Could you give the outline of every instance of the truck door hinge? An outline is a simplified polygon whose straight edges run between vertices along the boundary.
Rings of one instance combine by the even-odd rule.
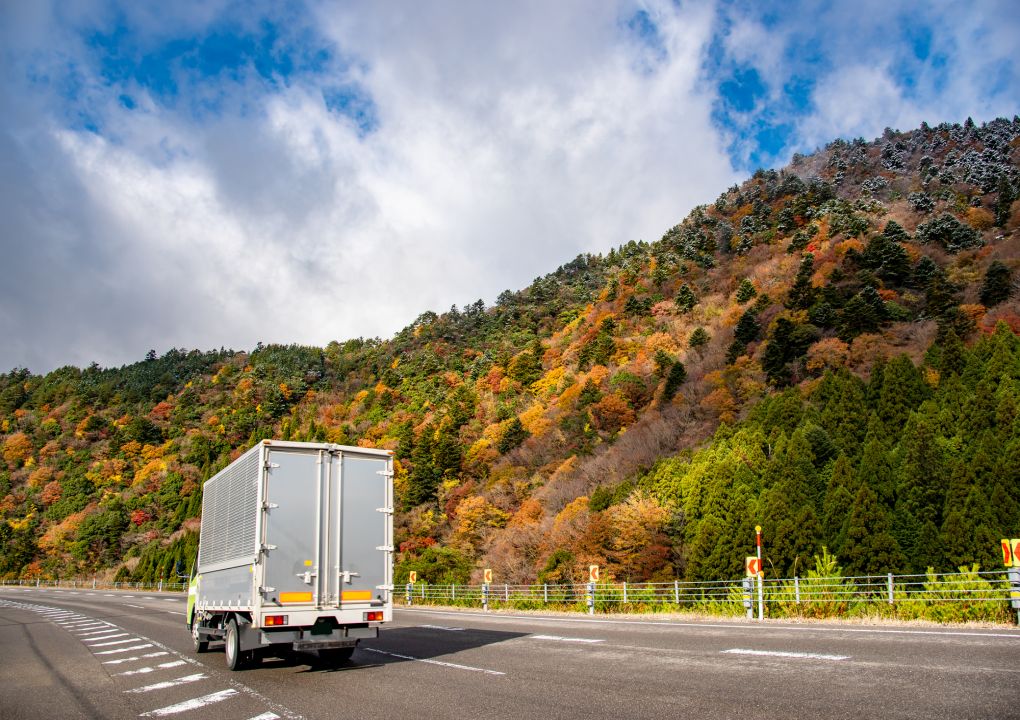
[[[388,591],[392,592],[394,590],[394,586],[392,585],[378,585],[375,589],[381,590]]]
[[[396,549],[392,546],[388,546],[384,545],[382,546],[378,546],[374,549],[378,550],[392,553]]]
[[[376,474],[382,475],[386,477],[390,478],[394,477],[394,472],[390,470],[381,470],[376,472]]]
[[[279,508],[279,504],[269,502],[265,502],[262,506],[264,510],[276,509]]]
[[[277,548],[277,546],[272,544],[263,544],[262,546],[261,544],[261,549],[264,553],[265,552],[278,549]]]
[[[265,595],[276,591],[276,587],[265,586],[267,587],[259,587],[259,593]]]
[[[343,571],[340,573],[341,579],[344,583],[351,584],[353,577],[360,577],[360,573],[347,571]]]
[[[273,469],[278,468],[281,466],[279,464],[273,463],[267,460],[264,465],[265,470],[266,469]]]
[[[380,508],[376,508],[376,512],[387,514],[394,514],[394,508],[392,507],[384,507]]]

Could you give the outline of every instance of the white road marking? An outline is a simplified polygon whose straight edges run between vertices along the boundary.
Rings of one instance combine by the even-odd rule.
[[[151,643],[147,644],[142,644],[125,648],[116,649],[101,651],[94,653],[97,655],[101,655],[114,654],[152,647]]]
[[[104,629],[98,630],[94,630],[87,632],[78,632],[74,633],[84,640],[86,637],[94,635],[99,635],[113,631],[119,629],[111,626]]]
[[[197,673],[191,675],[179,677],[173,680],[165,681],[124,691],[127,693],[142,693],[165,689],[206,679],[208,676],[203,673]]]
[[[414,661],[457,669],[483,673],[492,675],[503,676],[504,672],[440,661],[415,657],[406,655],[389,652],[373,648],[358,648],[367,652],[375,653],[406,660]]]
[[[75,635],[82,635],[86,634],[90,631],[108,632],[116,628],[109,623],[90,623],[92,624],[81,625],[70,629]]]
[[[83,644],[97,646],[93,644],[103,640],[111,640],[115,638],[123,638],[130,634],[126,632],[120,632],[122,633],[117,633],[102,635],[98,637],[81,638]]]
[[[115,597],[115,595],[111,593],[107,593],[103,595],[106,597]]]
[[[80,628],[87,625],[108,625],[109,623],[90,619],[88,620],[83,620],[74,622],[66,623],[61,623],[62,627],[73,628]]]
[[[591,644],[604,642],[604,639],[575,638],[550,635],[531,635],[526,638],[536,640],[544,640],[575,643],[591,643]]]
[[[810,659],[837,661],[847,660],[851,656],[834,655],[814,653],[775,651],[770,651],[736,648],[722,651],[721,652],[725,654],[733,654],[787,658]]]
[[[114,675],[127,676],[150,673],[160,669],[168,669],[188,664],[183,660],[177,660],[164,663],[154,666],[149,666],[133,670],[119,672]]]
[[[133,598],[136,596],[130,595],[123,595],[120,597],[125,598]]]
[[[253,717],[248,720],[277,720],[281,717],[271,712],[267,712]]]
[[[463,631],[465,628],[457,627],[452,627],[446,626],[425,624],[418,627],[429,629],[434,629],[455,632]]]
[[[129,639],[116,640],[108,642],[100,642],[93,644],[87,646],[91,647],[102,647],[109,646],[120,645],[128,643],[139,642],[139,638],[127,638]]]
[[[119,664],[138,661],[144,659],[168,655],[171,653],[164,651],[159,651],[142,655],[105,661],[101,664]]]
[[[127,606],[139,609],[146,609],[142,606],[134,605],[135,604],[123,603]]]
[[[154,717],[165,716],[200,708],[230,698],[239,692],[233,689],[228,689],[214,693],[141,714],[140,717]]]
[[[185,613],[177,611],[164,611],[167,612],[169,614],[174,614],[182,616],[186,615],[185,614]]]

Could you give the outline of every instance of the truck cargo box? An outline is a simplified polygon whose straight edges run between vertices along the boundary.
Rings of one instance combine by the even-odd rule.
[[[229,647],[228,626],[233,621],[240,653],[277,645],[303,649],[352,648],[358,638],[375,636],[378,624],[392,618],[392,569],[393,457],[386,451],[321,443],[304,443],[266,440],[255,446],[205,483],[197,571],[190,592],[187,620],[199,651],[211,639],[226,639]]]

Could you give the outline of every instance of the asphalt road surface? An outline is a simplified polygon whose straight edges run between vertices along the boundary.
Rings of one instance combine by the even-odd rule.
[[[1020,631],[954,630],[815,624],[674,621],[657,618],[622,620],[577,617],[488,614],[411,608],[398,610],[378,639],[362,643],[351,662],[337,667],[322,666],[307,656],[265,661],[254,670],[228,672],[220,647],[198,656],[183,625],[184,596],[147,593],[0,588],[0,719],[152,717],[229,720],[288,718],[424,719],[529,718],[1020,718]]]

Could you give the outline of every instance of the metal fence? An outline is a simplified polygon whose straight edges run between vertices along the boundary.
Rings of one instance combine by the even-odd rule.
[[[838,577],[747,578],[704,582],[637,583],[497,584],[482,585],[417,583],[395,588],[394,598],[398,603],[487,607],[548,608],[596,611],[691,609],[726,615],[753,614],[813,614],[839,616],[854,606],[881,605],[896,607],[983,606],[1003,617],[1020,604],[1020,573],[999,570],[933,574]],[[169,580],[150,583],[116,582],[81,578],[60,580],[0,580],[0,586],[73,589],[103,589],[166,592],[185,592],[187,584]]]
[[[410,605],[418,604],[476,606],[539,607],[545,606],[606,611],[630,609],[642,610],[695,609],[735,615],[757,611],[760,617],[766,609],[778,614],[812,613],[838,615],[854,606],[869,604],[916,607],[943,604],[987,605],[1003,615],[1009,611],[1011,597],[1020,599],[1020,585],[1011,583],[1006,571],[975,571],[943,574],[836,577],[801,577],[766,579],[749,578],[706,582],[549,584],[512,585],[508,584],[470,585],[418,583],[397,588],[396,599]]]

